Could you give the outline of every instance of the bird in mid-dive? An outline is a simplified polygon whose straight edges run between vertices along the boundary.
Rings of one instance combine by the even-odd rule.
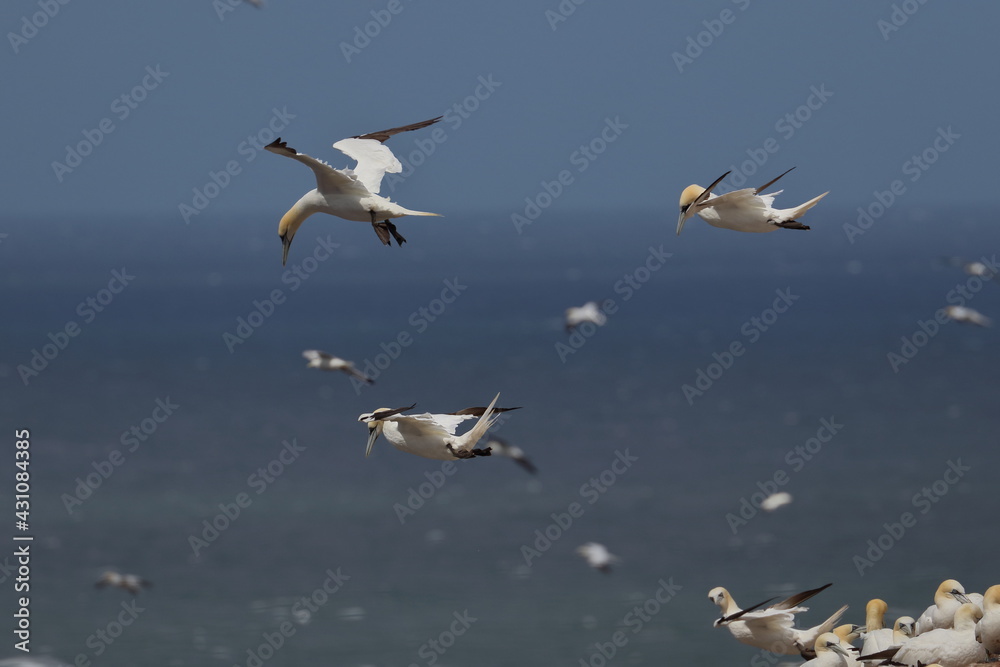
[[[316,176],[317,188],[304,194],[279,221],[279,235],[283,244],[282,264],[286,264],[289,248],[296,233],[305,220],[314,213],[324,213],[352,221],[370,222],[383,245],[391,245],[391,237],[400,245],[406,241],[390,220],[408,215],[423,216],[436,216],[440,214],[410,210],[378,195],[383,177],[387,173],[400,173],[403,167],[384,142],[393,135],[426,127],[439,121],[442,116],[417,123],[340,140],[332,146],[358,162],[354,168],[336,169],[326,163],[289,147],[279,137],[264,148],[270,152],[292,158],[308,166]]]
[[[396,449],[426,458],[440,460],[452,460],[472,458],[478,456],[488,456],[492,453],[489,448],[476,449],[475,446],[499,417],[499,413],[517,409],[495,407],[499,393],[486,408],[467,408],[457,413],[435,414],[427,413],[411,415],[402,414],[416,405],[396,409],[380,408],[371,413],[365,413],[359,416],[359,421],[366,422],[370,431],[366,449],[366,457],[370,454],[373,446],[379,435],[384,435]],[[460,436],[455,433],[459,424],[478,417],[478,421],[470,430]]]
[[[594,542],[589,542],[576,548],[576,553],[583,557],[591,567],[608,575],[612,570],[611,565],[619,561],[618,557],[610,553],[606,547],[602,544]]]
[[[680,213],[676,232],[679,236],[687,219],[697,214],[711,226],[745,232],[759,233],[775,231],[780,228],[806,230],[811,228],[795,220],[818,203],[828,192],[822,194],[796,207],[788,209],[773,209],[774,199],[782,190],[767,194],[759,194],[788,173],[790,169],[762,186],[738,190],[721,195],[712,195],[712,190],[732,172],[727,172],[718,178],[707,189],[697,185],[690,185],[682,191],[680,199]]]
[[[374,384],[375,381],[357,369],[352,362],[343,359],[318,350],[305,350],[302,354],[304,358],[310,360],[306,367],[329,371],[341,371],[354,378],[369,384]]]
[[[120,588],[128,591],[133,595],[138,594],[142,588],[152,587],[152,583],[137,575],[131,574],[122,574],[112,571],[105,571],[95,583],[95,587],[102,588],[109,586]]]

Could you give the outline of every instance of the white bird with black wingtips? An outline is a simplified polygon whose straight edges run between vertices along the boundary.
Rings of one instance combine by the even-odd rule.
[[[421,129],[439,121],[442,116],[417,123],[340,140],[332,146],[358,162],[354,168],[336,169],[326,163],[289,147],[279,138],[264,148],[270,152],[292,158],[308,166],[316,176],[317,188],[304,194],[279,221],[279,235],[283,244],[282,265],[286,263],[289,249],[296,232],[307,218],[316,213],[324,213],[352,221],[370,222],[383,245],[391,245],[390,237],[395,239],[399,245],[406,242],[390,219],[406,216],[438,216],[439,214],[408,209],[378,195],[383,177],[387,173],[398,173],[402,171],[401,163],[383,142],[395,134]]]
[[[343,359],[318,350],[305,350],[302,354],[304,358],[309,359],[308,368],[315,368],[326,371],[340,371],[360,381],[373,385],[375,381],[357,369],[352,362]]]
[[[366,457],[370,455],[373,446],[379,435],[383,435],[396,449],[426,458],[438,460],[455,460],[491,455],[489,447],[476,450],[475,446],[499,417],[499,413],[517,409],[495,407],[499,393],[487,407],[467,408],[457,413],[436,414],[426,413],[411,415],[402,414],[416,405],[394,409],[382,408],[359,416],[359,421],[367,423],[369,434],[366,450]],[[479,417],[478,422],[468,431],[460,436],[456,434],[457,427],[464,422]]]
[[[721,195],[713,195],[712,190],[732,172],[726,172],[707,188],[696,185],[690,185],[682,191],[679,204],[680,213],[676,232],[679,236],[687,219],[697,214],[711,226],[737,231],[757,233],[771,232],[780,228],[806,230],[811,229],[796,220],[821,200],[828,192],[822,194],[796,207],[788,209],[773,209],[774,199],[782,190],[767,194],[760,193],[790,171],[790,169],[762,186],[738,190]]]

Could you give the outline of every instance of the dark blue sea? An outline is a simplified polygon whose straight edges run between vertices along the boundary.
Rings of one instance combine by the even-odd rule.
[[[238,218],[39,219],[5,220],[1,251],[4,438],[2,588],[5,656],[15,656],[12,617],[19,597],[30,595],[31,653],[81,665],[262,665],[427,666],[747,664],[759,653],[711,627],[718,610],[706,599],[709,588],[725,585],[743,605],[833,582],[799,623],[816,624],[847,603],[847,621],[861,623],[870,597],[888,600],[890,617],[921,613],[945,577],[980,592],[1000,580],[997,487],[1000,343],[997,330],[934,321],[937,310],[958,301],[1000,320],[1000,283],[971,278],[949,257],[992,260],[1000,246],[995,210],[905,210],[900,203],[850,243],[842,225],[856,222],[857,211],[821,205],[808,215],[812,230],[738,235],[691,219],[678,239],[672,212],[546,210],[519,234],[506,210],[396,221],[408,244],[383,248],[367,225],[317,215],[302,226],[283,269],[275,221],[252,212]],[[524,449],[540,471],[534,477],[500,456],[441,464],[396,451],[383,438],[367,460],[361,412],[417,404],[416,411],[447,412],[488,403],[498,393],[509,412],[496,434]],[[14,527],[15,430],[30,429],[30,528]],[[301,351],[323,349],[378,372],[375,386],[356,388],[346,376],[307,369]],[[561,318],[566,307],[610,299],[608,323],[568,337]],[[140,574],[154,584],[137,596],[92,585],[106,569]],[[601,542],[622,559],[609,576],[590,569],[574,550],[589,541]],[[16,592],[15,534],[31,534],[30,591]],[[770,514],[755,509],[764,492],[791,492],[794,502]]]

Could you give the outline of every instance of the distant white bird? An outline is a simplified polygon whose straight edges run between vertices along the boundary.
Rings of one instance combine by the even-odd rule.
[[[340,371],[363,382],[373,385],[375,381],[356,369],[353,363],[343,359],[318,350],[305,350],[302,354],[304,358],[310,360],[306,367],[329,371]]]
[[[816,657],[803,663],[801,667],[846,667],[852,663],[853,659],[842,644],[839,636],[831,632],[821,634],[816,640],[814,646]]]
[[[775,510],[792,502],[793,498],[788,492],[779,492],[770,495],[761,502],[760,507],[762,510],[770,512]]]
[[[571,307],[565,310],[565,323],[566,331],[570,332],[578,326],[586,322],[589,322],[598,326],[603,326],[607,321],[607,316],[602,312],[598,303],[594,301],[590,301],[579,307]]]
[[[788,209],[773,209],[774,198],[782,192],[781,190],[768,194],[759,194],[766,188],[770,186],[791,170],[790,169],[762,186],[738,190],[717,196],[711,192],[730,172],[726,172],[707,188],[692,184],[683,190],[680,199],[680,214],[676,231],[679,236],[687,219],[697,214],[711,226],[745,232],[761,233],[774,231],[780,228],[807,230],[811,228],[795,220],[818,203],[828,192],[822,194],[796,207]]]
[[[714,627],[727,627],[734,638],[743,643],[777,653],[812,657],[813,648],[820,635],[831,632],[848,607],[844,606],[821,624],[809,629],[794,629],[794,615],[809,608],[797,606],[832,585],[828,584],[821,587],[802,592],[765,608],[773,599],[755,605],[745,610],[740,608],[727,590],[722,587],[716,587],[709,592],[708,598],[720,608],[722,616],[713,623]]]
[[[393,135],[426,127],[439,121],[442,116],[426,121],[340,140],[332,146],[358,162],[355,168],[336,169],[324,162],[290,148],[280,137],[264,148],[268,151],[294,159],[308,166],[315,173],[318,188],[305,193],[279,221],[279,235],[283,244],[282,263],[286,264],[289,247],[300,225],[313,213],[325,213],[353,221],[370,222],[383,245],[391,245],[390,234],[400,245],[406,241],[389,220],[409,215],[424,216],[436,216],[440,214],[410,210],[378,195],[384,173],[398,173],[402,171],[402,164],[383,143]]]
[[[977,626],[977,633],[985,649],[993,656],[1000,655],[1000,585],[994,585],[987,589],[984,595],[983,606],[984,614]]]
[[[618,557],[610,553],[606,547],[602,544],[594,542],[589,542],[576,548],[576,552],[586,560],[589,566],[606,574],[610,573],[612,569],[611,565],[620,561]]]
[[[132,595],[136,595],[144,588],[152,587],[152,583],[137,575],[131,574],[122,574],[112,571],[105,571],[95,584],[95,587],[102,588],[109,586],[120,588],[129,591]]]
[[[508,457],[531,474],[536,474],[537,470],[520,447],[511,444],[495,436],[491,436],[486,443],[486,448],[490,449],[492,453]]]
[[[495,408],[499,393],[487,408],[468,408],[457,413],[403,415],[405,411],[412,409],[416,405],[395,409],[381,408],[371,413],[365,413],[359,416],[359,421],[366,422],[370,431],[366,451],[367,457],[379,435],[384,435],[394,447],[402,451],[426,458],[440,460],[456,460],[491,455],[490,448],[476,449],[473,448],[499,417],[499,413],[519,408]],[[471,430],[460,436],[455,435],[458,424],[479,416],[478,420]]]
[[[982,327],[990,327],[992,323],[990,319],[981,313],[971,308],[955,305],[944,308],[948,317],[957,322],[971,324]]]
[[[869,657],[890,657],[893,663],[914,666],[937,663],[944,667],[967,667],[975,663],[984,662],[987,658],[986,650],[976,639],[976,622],[983,617],[983,612],[971,603],[961,604],[954,614],[954,629],[938,628],[923,633],[907,641],[894,653],[887,650]]]
[[[958,608],[969,600],[961,583],[954,579],[950,579],[942,582],[937,589],[934,596],[934,604],[927,608],[918,619],[915,628],[915,635],[920,635],[931,630],[939,628],[951,628],[954,616]]]

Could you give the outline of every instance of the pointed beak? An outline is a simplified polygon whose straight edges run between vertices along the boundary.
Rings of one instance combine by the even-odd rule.
[[[287,235],[281,235],[280,237],[283,245],[282,258],[282,265],[285,266],[287,261],[288,252],[292,241],[292,237]]]
[[[828,648],[832,651],[836,652],[845,657],[850,657],[848,653],[841,645],[837,644],[830,644]]]
[[[961,593],[956,592],[952,594],[954,598],[963,604],[971,602],[969,598],[965,595]]]
[[[372,450],[373,446],[379,435],[380,429],[378,424],[370,425],[370,431],[366,449],[365,457],[367,458],[370,454]]]
[[[685,223],[689,216],[687,211],[691,209],[689,208],[686,210],[681,212],[679,216],[676,230],[676,234],[679,236]]]

